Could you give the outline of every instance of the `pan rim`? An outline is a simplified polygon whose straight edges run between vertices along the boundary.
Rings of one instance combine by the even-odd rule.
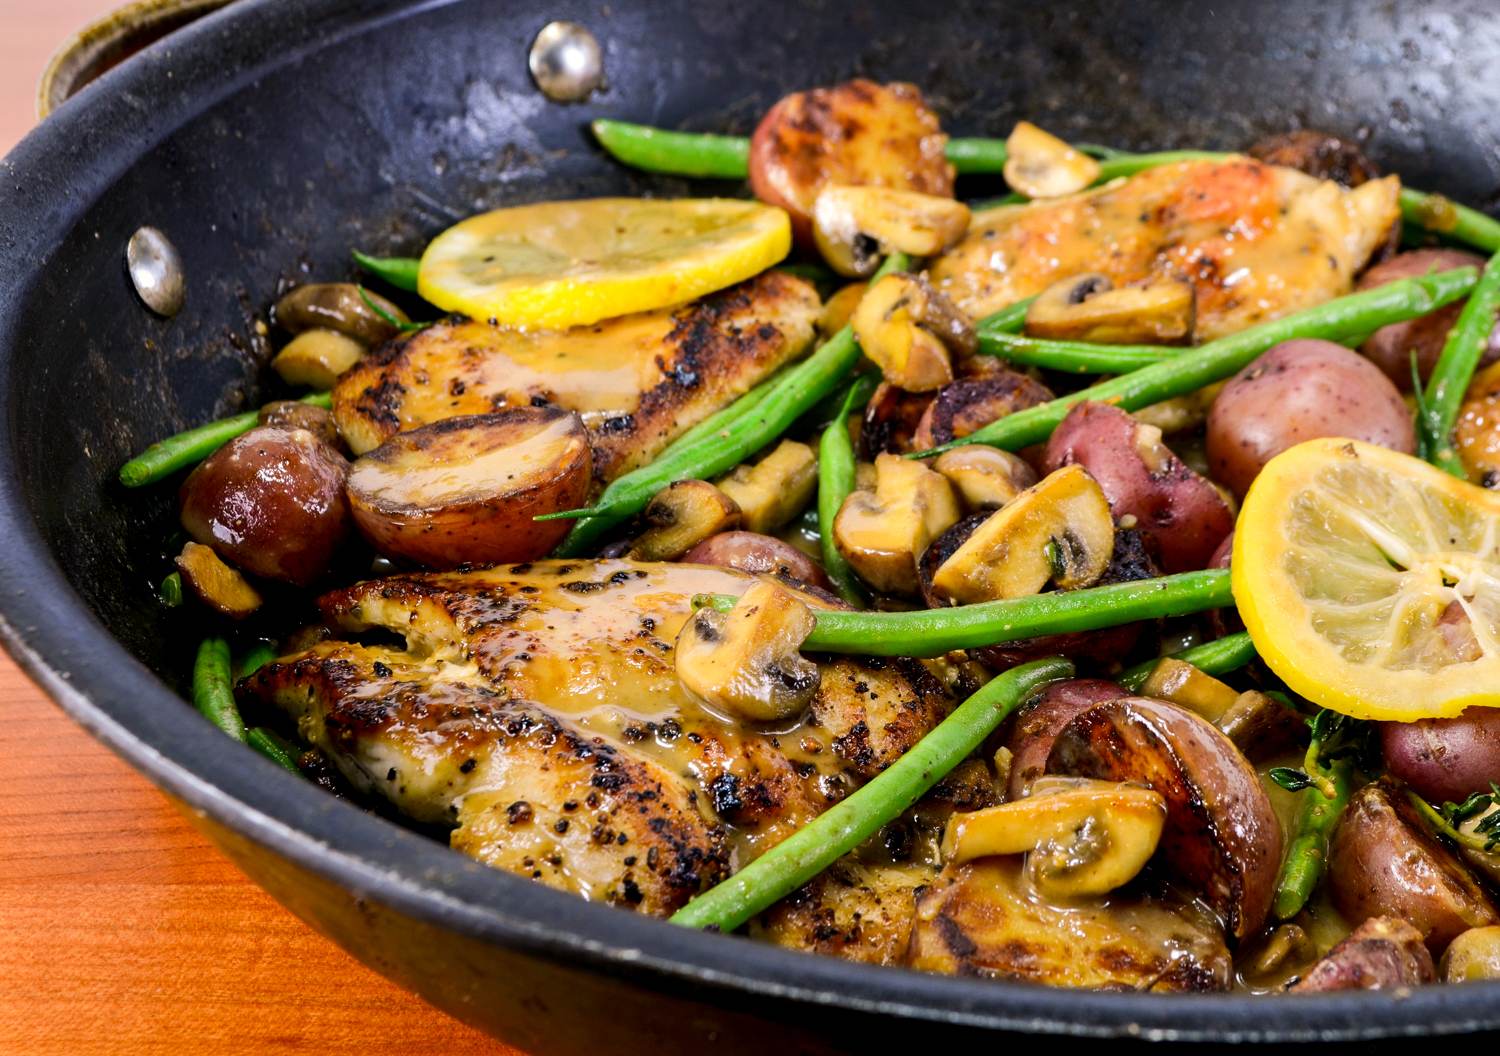
[[[23,276],[0,289],[0,496],[0,642],[69,715],[168,793],[230,830],[312,872],[424,922],[551,960],[630,980],[647,988],[744,1010],[762,1000],[996,1030],[1191,1041],[1306,1041],[1359,1040],[1500,1028],[1500,983],[1426,987],[1399,997],[1364,992],[1286,997],[1109,993],[947,977],[846,962],[737,938],[703,934],[595,904],[480,865],[429,839],[338,801],[237,746],[204,722],[174,722],[182,701],[113,637],[69,584],[48,550],[21,491],[13,418],[20,385],[7,372],[13,350],[7,327],[56,245],[107,188],[168,134],[272,69],[383,26],[463,0],[240,0],[135,56],[68,101],[0,163],[0,274]]]

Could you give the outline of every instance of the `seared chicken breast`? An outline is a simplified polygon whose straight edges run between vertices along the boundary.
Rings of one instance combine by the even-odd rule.
[[[1350,292],[1354,277],[1397,222],[1399,181],[1394,176],[1371,181],[1351,190],[1288,168],[1237,158],[1225,161],[1194,161],[1159,167],[1098,189],[1062,199],[1002,207],[976,213],[966,238],[932,264],[930,277],[963,311],[976,320],[1081,272],[1103,272],[1118,286],[1159,276],[1191,280],[1196,290],[1196,340],[1209,340]]]
[[[340,378],[333,392],[333,412],[340,432],[356,455],[372,449],[396,433],[442,419],[546,402],[579,413],[590,431],[597,480],[605,482],[652,459],[670,440],[745,392],[808,348],[820,302],[810,284],[780,272],[770,272],[682,307],[632,315],[565,330],[523,330],[463,319],[448,320],[384,345]]]
[[[354,638],[395,634],[405,648],[332,640],[263,668],[239,687],[243,696],[268,702],[294,715],[303,735],[330,754],[342,771],[416,819],[455,826],[452,844],[475,857],[572,891],[663,913],[800,827],[905,752],[944,716],[950,701],[918,662],[831,657],[820,661],[820,687],[805,716],[773,727],[730,721],[703,708],[681,685],[674,670],[674,644],[696,593],[742,593],[754,577],[731,570],[682,564],[549,561],[473,572],[408,575],[367,582],[326,595],[319,601],[329,628]]]

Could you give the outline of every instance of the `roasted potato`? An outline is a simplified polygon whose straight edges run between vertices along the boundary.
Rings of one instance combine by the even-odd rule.
[[[1351,188],[1380,177],[1380,171],[1357,144],[1328,132],[1311,129],[1299,129],[1262,138],[1248,148],[1247,154],[1265,163],[1293,168],[1321,179],[1330,180]]]
[[[263,405],[258,414],[259,425],[289,430],[304,429],[312,433],[336,450],[342,450],[340,437],[332,413],[327,409],[305,403],[299,400],[277,400]]]
[[[1005,743],[1011,754],[1010,768],[1007,780],[1007,799],[1014,800],[1027,795],[1031,787],[1046,771],[1046,764],[1057,734],[1075,717],[1096,704],[1130,695],[1123,687],[1111,681],[1096,679],[1074,679],[1051,684],[1019,713],[1009,727]]]
[[[1500,708],[1474,707],[1450,719],[1427,719],[1408,723],[1388,722],[1381,724],[1381,743],[1388,771],[1430,802],[1461,802],[1473,792],[1488,792],[1492,781],[1500,782]]]
[[[1415,451],[1414,417],[1394,385],[1371,361],[1331,341],[1300,339],[1277,344],[1236,375],[1215,398],[1207,423],[1206,448],[1212,476],[1242,498],[1260,469],[1275,455],[1303,441],[1323,437],[1351,437],[1409,454]]]
[[[259,426],[229,442],[196,467],[180,487],[180,521],[190,538],[213,549],[230,564],[255,576],[306,586],[323,574],[350,529],[349,507],[345,497],[345,479],[350,467],[344,457],[311,432]]]
[[[822,568],[800,550],[778,538],[754,532],[736,530],[722,532],[696,545],[680,558],[684,562],[727,567],[754,574],[770,575],[785,581],[831,590],[832,586]]]
[[[297,286],[282,296],[274,307],[273,314],[275,323],[289,333],[296,335],[308,330],[319,329],[333,331],[351,338],[368,348],[394,337],[400,332],[397,324],[410,322],[405,313],[393,303],[352,283],[322,283]]]
[[[1075,405],[1053,433],[1041,461],[1047,473],[1069,464],[1081,464],[1098,481],[1118,522],[1140,531],[1158,556],[1163,570],[1170,573],[1203,569],[1222,540],[1234,527],[1234,514],[1212,483],[1189,468],[1161,442],[1160,433],[1113,406],[1093,401]]]
[[[1462,933],[1451,942],[1443,956],[1441,964],[1442,978],[1447,983],[1500,979],[1500,925],[1470,929]]]
[[[1001,368],[957,380],[941,389],[922,414],[912,439],[913,450],[925,450],[967,436],[981,427],[1015,412],[1047,402],[1055,398],[1050,389],[1027,375]]]
[[[1437,839],[1407,797],[1407,790],[1391,779],[1382,779],[1355,791],[1330,843],[1327,884],[1333,903],[1348,922],[1356,924],[1375,916],[1392,916],[1407,921],[1422,934],[1432,955],[1438,956],[1457,935],[1470,928],[1500,924],[1496,906],[1463,863]]]
[[[767,112],[751,137],[748,180],[757,198],[788,211],[799,243],[813,247],[812,209],[820,191],[829,184],[886,187],[952,198],[954,171],[944,154],[947,139],[935,114],[925,106],[920,91],[909,83],[878,84],[862,78],[829,87],[797,92],[782,98]]]
[[[912,393],[882,381],[877,387],[865,409],[861,422],[858,448],[861,456],[867,463],[882,453],[904,454],[916,450],[913,439],[928,407],[933,401],[932,393]]]
[[[1360,352],[1384,372],[1402,393],[1412,389],[1412,353],[1416,353],[1418,373],[1424,382],[1428,379],[1465,302],[1458,300],[1424,316],[1404,322],[1389,324],[1372,333],[1360,347]],[[1465,266],[1484,267],[1484,258],[1462,250],[1443,248],[1424,248],[1401,253],[1371,267],[1361,275],[1356,285],[1359,290],[1375,288],[1399,279]],[[1494,361],[1500,354],[1500,325],[1492,332],[1480,365]]]
[[[1288,989],[1295,992],[1324,992],[1355,989],[1380,990],[1412,987],[1434,981],[1436,976],[1432,957],[1424,943],[1422,934],[1410,924],[1398,917],[1374,917],[1364,921]]]
[[[584,506],[592,480],[592,457],[587,432],[577,415],[552,407],[530,407],[442,420],[395,436],[356,461],[349,474],[348,493],[357,526],[378,551],[436,568],[533,560],[545,554],[568,532],[568,521],[537,522],[534,516]]]
[[[1141,697],[1128,697],[1095,705],[1076,716],[1058,733],[1047,762],[1047,773],[1135,782],[1155,790],[1167,800],[1168,816],[1158,855],[1168,870],[1221,914],[1232,936],[1242,940],[1258,931],[1268,915],[1282,858],[1283,836],[1277,816],[1254,768],[1212,723],[1177,705]]]
[[[1500,486],[1500,363],[1494,363],[1475,376],[1465,397],[1455,429],[1455,445],[1470,480],[1490,488]]]

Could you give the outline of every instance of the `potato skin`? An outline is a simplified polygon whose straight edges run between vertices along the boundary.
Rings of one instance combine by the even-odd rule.
[[[1282,856],[1283,836],[1277,816],[1254,768],[1219,730],[1202,717],[1176,705],[1145,697],[1127,697],[1099,704],[1080,713],[1058,733],[1047,763],[1047,773],[1136,782],[1151,788],[1167,800],[1168,816],[1157,854],[1171,872],[1224,917],[1228,931],[1240,940],[1258,931],[1269,913]]]
[[[1365,921],[1335,946],[1300,979],[1287,989],[1294,992],[1326,992],[1357,989],[1376,990],[1422,985],[1436,980],[1434,963],[1419,931],[1406,921],[1393,917],[1374,917]]]
[[[772,106],[755,130],[750,144],[749,181],[756,198],[789,212],[797,241],[808,248],[814,246],[811,207],[824,184],[879,186],[952,198],[955,173],[944,154],[947,139],[935,114],[926,107],[918,87],[907,83],[880,84],[864,79],[855,79],[838,85],[792,93]]]
[[[180,487],[180,520],[187,534],[198,543],[212,547],[224,560],[247,573],[304,587],[322,575],[351,528],[350,513],[344,486],[349,467],[343,456],[311,432],[259,426],[229,442],[194,469]]]
[[[858,448],[861,459],[868,462],[881,453],[903,454],[916,450],[913,439],[917,428],[934,396],[930,393],[912,393],[882,381],[877,387],[865,409],[861,422]]]
[[[1360,352],[1386,374],[1403,393],[1412,389],[1410,353],[1416,350],[1420,377],[1425,381],[1430,377],[1450,330],[1455,325],[1466,299],[1461,299],[1417,319],[1386,325],[1373,333],[1360,347]],[[1465,266],[1484,267],[1484,258],[1462,250],[1443,248],[1425,248],[1400,253],[1366,270],[1355,284],[1358,291],[1375,288],[1399,279]],[[1500,326],[1492,334],[1481,359],[1481,366],[1500,358]]]
[[[259,425],[290,430],[305,429],[323,440],[331,447],[342,452],[341,442],[333,416],[329,410],[294,400],[277,400],[262,406],[258,415]]]
[[[1242,498],[1260,469],[1275,455],[1303,441],[1323,437],[1351,437],[1409,454],[1415,451],[1413,417],[1393,383],[1370,360],[1331,342],[1315,339],[1298,339],[1277,344],[1236,375],[1216,397],[1207,423],[1206,450],[1213,477]]]
[[[711,565],[735,569],[754,574],[767,574],[796,585],[806,584],[831,591],[832,586],[823,570],[806,554],[778,538],[749,531],[734,530],[719,533],[696,545],[681,558],[681,562]]]
[[[377,550],[435,568],[527,561],[544,556],[568,532],[570,521],[535,522],[537,515],[583,506],[592,481],[592,453],[585,427],[576,414],[550,406],[514,408],[490,414],[459,416],[400,433],[358,459],[349,473],[348,494],[357,527]],[[525,465],[506,465],[507,454],[523,451],[522,444],[547,442],[546,450],[516,455]],[[449,480],[465,466],[471,467],[472,479],[455,493]],[[450,490],[436,495],[421,492],[435,473]]]
[[[1015,800],[1025,796],[1036,779],[1045,774],[1047,761],[1057,735],[1073,718],[1097,704],[1127,696],[1129,692],[1115,682],[1099,679],[1072,679],[1050,685],[1017,715],[1010,727],[1005,744],[1012,754],[1007,790],[1007,800]]]
[[[1164,460],[1154,468],[1147,463],[1136,446],[1140,423],[1118,407],[1096,402],[1075,404],[1048,441],[1042,460],[1044,474],[1073,463],[1082,465],[1098,481],[1117,520],[1130,515],[1157,555],[1164,572],[1172,573],[1203,569],[1234,524],[1234,514],[1214,486],[1163,447]]]
[[[1019,372],[1003,369],[985,371],[969,377],[964,377],[943,387],[927,407],[918,422],[912,441],[913,450],[925,450],[964,437],[1000,418],[1055,399],[1054,393],[1043,384]]]
[[[1402,781],[1430,802],[1461,802],[1473,792],[1489,792],[1490,781],[1500,781],[1500,709],[1474,707],[1452,718],[1421,720],[1409,723],[1388,722],[1381,725],[1381,744],[1389,773]]]
[[[1406,790],[1388,777],[1355,791],[1330,843],[1328,885],[1334,906],[1352,924],[1378,916],[1394,916],[1405,920],[1423,934],[1429,950],[1437,957],[1458,934],[1470,928],[1500,923],[1494,903],[1458,858],[1437,840],[1406,797]]]

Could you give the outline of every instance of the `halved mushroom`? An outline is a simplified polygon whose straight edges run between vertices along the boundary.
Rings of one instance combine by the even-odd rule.
[[[298,333],[272,360],[271,366],[288,385],[309,387],[318,390],[330,390],[339,376],[359,362],[366,352],[366,347],[358,341],[334,330],[324,329],[311,329]]]
[[[1257,772],[1228,739],[1207,720],[1177,705],[1141,697],[1128,697],[1102,703],[1079,714],[1056,736],[1047,765],[1047,773],[1138,783],[1159,792],[1167,802],[1167,818],[1158,856],[1170,874],[1221,914],[1230,933],[1241,940],[1258,931],[1269,911],[1282,856],[1283,832]]]
[[[1158,661],[1140,690],[1141,695],[1169,701],[1182,706],[1217,724],[1236,704],[1240,695],[1236,690],[1190,663],[1170,657],[1165,657]]]
[[[1040,292],[1026,313],[1026,333],[1039,337],[1116,344],[1142,343],[1159,344],[1185,343],[1191,339],[1195,322],[1195,289],[1189,282],[1171,278],[1156,279],[1147,284],[1115,288],[1109,278],[1101,273],[1084,273],[1061,281]]]
[[[818,666],[797,651],[816,625],[812,610],[785,587],[768,580],[760,580],[751,585],[729,613],[706,607],[697,611],[680,632],[675,646],[675,669],[682,686],[712,708],[736,717],[760,721],[782,720],[801,712],[812,701],[821,680]]]
[[[298,334],[311,329],[331,330],[350,337],[366,346],[373,346],[399,334],[399,325],[410,321],[405,313],[389,300],[351,283],[303,284],[289,291],[278,300],[274,309],[274,322],[289,333]]]
[[[1014,190],[1031,198],[1056,198],[1081,191],[1099,179],[1100,167],[1096,160],[1084,154],[1057,137],[1026,121],[1019,121],[1006,141],[1007,157],[1003,170],[1006,182]]]
[[[1102,490],[1081,466],[1068,466],[1049,475],[990,516],[935,572],[932,583],[938,593],[961,604],[1026,596],[1039,592],[1050,580],[1064,590],[1089,586],[1100,578],[1109,564],[1114,547],[1114,523]]]
[[[842,504],[834,524],[835,544],[859,576],[877,591],[913,595],[918,591],[916,561],[931,541],[958,521],[961,512],[949,481],[920,462],[882,453],[876,460],[876,484],[874,490],[856,490]]]
[[[880,367],[887,382],[913,393],[937,390],[955,380],[949,350],[968,354],[975,346],[975,335],[971,324],[955,306],[920,277],[894,272],[870,286],[851,317],[851,324],[865,354]]]
[[[806,507],[817,485],[817,458],[808,445],[784,439],[770,454],[756,464],[741,464],[717,482],[718,489],[737,504],[744,527],[752,532],[771,533],[782,527]]]
[[[184,583],[198,600],[215,611],[236,620],[247,617],[259,609],[263,602],[261,595],[239,571],[225,563],[211,547],[188,541],[174,562]]]
[[[1026,853],[1028,870],[1039,891],[1050,896],[1066,898],[1104,894],[1127,883],[1137,875],[1155,851],[1167,816],[1164,798],[1147,788],[1113,782],[1043,777],[1026,798],[990,808],[951,815],[943,838],[944,858],[959,863],[986,856]]]
[[[827,263],[841,275],[863,278],[873,274],[884,255],[897,251],[920,257],[935,256],[963,237],[970,219],[970,208],[956,199],[891,188],[872,186],[826,185],[819,193],[812,211],[815,244]]]
[[[736,502],[714,485],[702,480],[681,480],[668,485],[654,496],[643,511],[642,518],[650,527],[635,540],[628,554],[629,559],[643,561],[671,561],[681,557],[700,543],[717,534],[737,527],[742,519]]]
[[[1013,453],[984,445],[962,446],[946,452],[933,462],[933,469],[946,477],[955,488],[968,510],[997,509],[1015,499],[1021,492],[1037,483],[1036,473],[1026,461]]]

